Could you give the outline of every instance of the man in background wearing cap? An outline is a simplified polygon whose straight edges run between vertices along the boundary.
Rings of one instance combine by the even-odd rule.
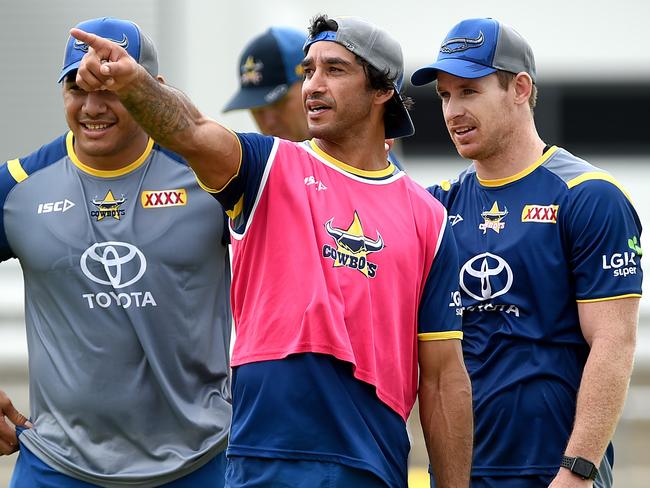
[[[436,62],[413,73],[414,86],[436,81],[447,129],[460,155],[473,163],[457,178],[429,189],[447,207],[459,246],[461,268],[460,279],[463,306],[464,356],[472,381],[476,427],[471,487],[574,487],[593,486],[611,487],[612,437],[623,406],[632,367],[642,275],[640,264],[640,222],[628,196],[612,176],[558,147],[546,144],[537,133],[533,117],[536,96],[534,55],[529,45],[514,29],[492,19],[468,19],[453,27],[443,42]]]
[[[241,54],[239,68],[240,89],[225,106],[224,112],[243,109],[249,109],[261,133],[297,142],[304,141],[310,137],[302,102],[301,88],[303,75],[302,68],[303,53],[302,48],[306,39],[306,34],[296,29],[283,27],[271,27],[267,31],[251,40]]]
[[[6,394],[0,391],[0,453],[6,455],[20,450],[10,487],[47,487],[224,487],[225,451],[231,415],[228,358],[231,323],[228,297],[230,274],[226,243],[227,233],[220,205],[200,188],[183,158],[158,146],[134,120],[114,93],[107,91],[86,92],[75,83],[76,71],[89,45],[69,37],[60,79],[69,132],[24,158],[11,160],[0,166],[0,260],[18,258],[24,272],[30,388],[30,422],[14,408]],[[133,22],[103,17],[82,22],[79,27],[123,47],[157,83],[158,65],[154,44]]]
[[[414,129],[397,87],[404,71],[400,45],[384,31],[358,18],[328,18],[322,15],[313,20],[305,47],[303,97],[312,140],[299,143],[253,134],[235,134],[200,113],[181,92],[158,84],[118,46],[75,29],[71,34],[94,48],[83,60],[76,80],[88,91],[105,87],[113,91],[153,137],[188,159],[204,186],[229,210],[233,252],[233,311],[238,334],[233,355],[233,423],[228,452],[227,487],[261,487],[274,486],[311,487],[321,486],[406,487],[408,449],[406,420],[414,404],[419,380],[420,410],[430,456],[440,482],[444,487],[467,487],[472,433],[470,388],[461,353],[459,328],[456,249],[442,205],[386,159],[384,139],[411,135]],[[188,233],[187,243],[197,238]]]
[[[303,105],[301,91],[303,76],[302,61],[304,57],[303,48],[306,38],[304,33],[296,29],[284,27],[272,27],[249,42],[240,56],[239,71],[240,89],[225,106],[224,112],[242,109],[249,109],[261,133],[297,142],[301,142],[310,138],[306,115]],[[399,169],[403,169],[397,157],[390,151],[395,139],[386,140],[386,148],[389,160]]]

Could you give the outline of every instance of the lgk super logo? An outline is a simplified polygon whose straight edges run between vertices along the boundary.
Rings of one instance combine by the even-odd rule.
[[[602,269],[607,271],[612,270],[613,277],[625,277],[636,274],[638,268],[636,258],[642,256],[642,250],[637,236],[634,236],[628,239],[627,243],[630,250],[609,255],[602,255]]]
[[[368,254],[380,251],[385,247],[382,237],[377,230],[377,239],[374,240],[365,236],[360,219],[355,210],[353,221],[347,229],[343,229],[337,228],[332,225],[334,218],[330,219],[325,225],[326,231],[336,241],[336,247],[325,244],[322,249],[322,253],[323,257],[334,260],[333,267],[346,267],[357,270],[367,277],[372,278],[376,276],[377,268],[377,264],[373,263],[368,260]]]
[[[129,243],[113,241],[92,244],[82,255],[80,259],[80,266],[83,273],[92,282],[112,288],[112,291],[104,292],[83,294],[82,297],[87,300],[89,308],[93,309],[96,305],[102,308],[117,306],[124,308],[136,307],[157,306],[151,292],[134,291],[128,292],[117,291],[128,287],[138,282],[146,272],[147,264],[144,254],[135,246]]]

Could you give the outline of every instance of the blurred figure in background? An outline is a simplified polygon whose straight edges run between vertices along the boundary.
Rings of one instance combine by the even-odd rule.
[[[261,133],[299,142],[310,138],[302,101],[301,89],[303,77],[302,61],[304,56],[302,49],[306,39],[306,34],[296,29],[284,27],[271,27],[262,34],[252,39],[240,55],[239,76],[240,89],[224,107],[223,112],[245,109],[249,110]]]
[[[262,134],[278,137],[296,142],[304,141],[310,138],[306,116],[303,105],[301,90],[303,78],[302,61],[304,57],[303,49],[306,39],[306,34],[297,29],[286,27],[270,27],[268,30],[252,39],[245,47],[240,57],[239,72],[240,89],[224,107],[223,112],[245,109],[249,110],[257,126]],[[386,139],[386,148],[389,160],[400,169],[404,169],[392,150],[395,139]]]

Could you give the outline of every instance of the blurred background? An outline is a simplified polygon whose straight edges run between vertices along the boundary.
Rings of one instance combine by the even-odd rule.
[[[248,40],[274,24],[306,29],[309,19],[317,13],[361,16],[389,30],[403,45],[407,80],[414,69],[435,60],[440,42],[453,24],[467,17],[494,17],[515,27],[532,44],[537,64],[539,99],[535,114],[540,133],[547,143],[561,145],[598,166],[611,171],[632,196],[645,228],[649,230],[650,206],[650,45],[647,38],[650,3],[645,0],[548,0],[536,3],[513,0],[467,0],[460,2],[362,0],[290,1],[249,0],[244,2],[208,0],[109,0],[99,1],[3,0],[0,17],[0,116],[3,122],[0,134],[0,161],[23,156],[66,131],[60,86],[56,83],[69,28],[85,19],[107,15],[134,20],[156,41],[161,71],[168,83],[186,92],[202,111],[238,131],[255,130],[247,111],[220,114],[223,106],[237,88],[239,53]],[[626,488],[648,487],[650,475],[650,299],[642,299],[635,369],[627,402],[615,439],[617,450],[615,469],[616,486]],[[396,150],[408,173],[426,186],[456,174],[468,164],[456,155],[443,125],[438,102],[430,86],[416,89],[406,84],[406,93],[417,102],[412,113],[418,134],[397,144]],[[27,360],[23,314],[23,290],[20,268],[15,260],[0,264],[0,388],[7,392],[21,411],[28,413]],[[413,439],[410,487],[424,486],[426,458],[415,410],[410,422]],[[15,457],[0,457],[0,487],[7,486]],[[647,297],[650,279],[645,279],[644,290]]]

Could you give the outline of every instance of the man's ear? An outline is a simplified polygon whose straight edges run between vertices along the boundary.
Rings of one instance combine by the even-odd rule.
[[[389,89],[385,90],[376,90],[375,95],[375,102],[378,104],[383,104],[385,103],[393,97],[395,90],[393,89]]]
[[[533,83],[532,79],[528,73],[524,72],[519,72],[515,77],[512,83],[515,91],[515,103],[520,104],[526,103],[527,104],[532,92]]]
[[[161,84],[166,84],[166,82],[163,76],[161,75],[157,75],[156,78]]]

